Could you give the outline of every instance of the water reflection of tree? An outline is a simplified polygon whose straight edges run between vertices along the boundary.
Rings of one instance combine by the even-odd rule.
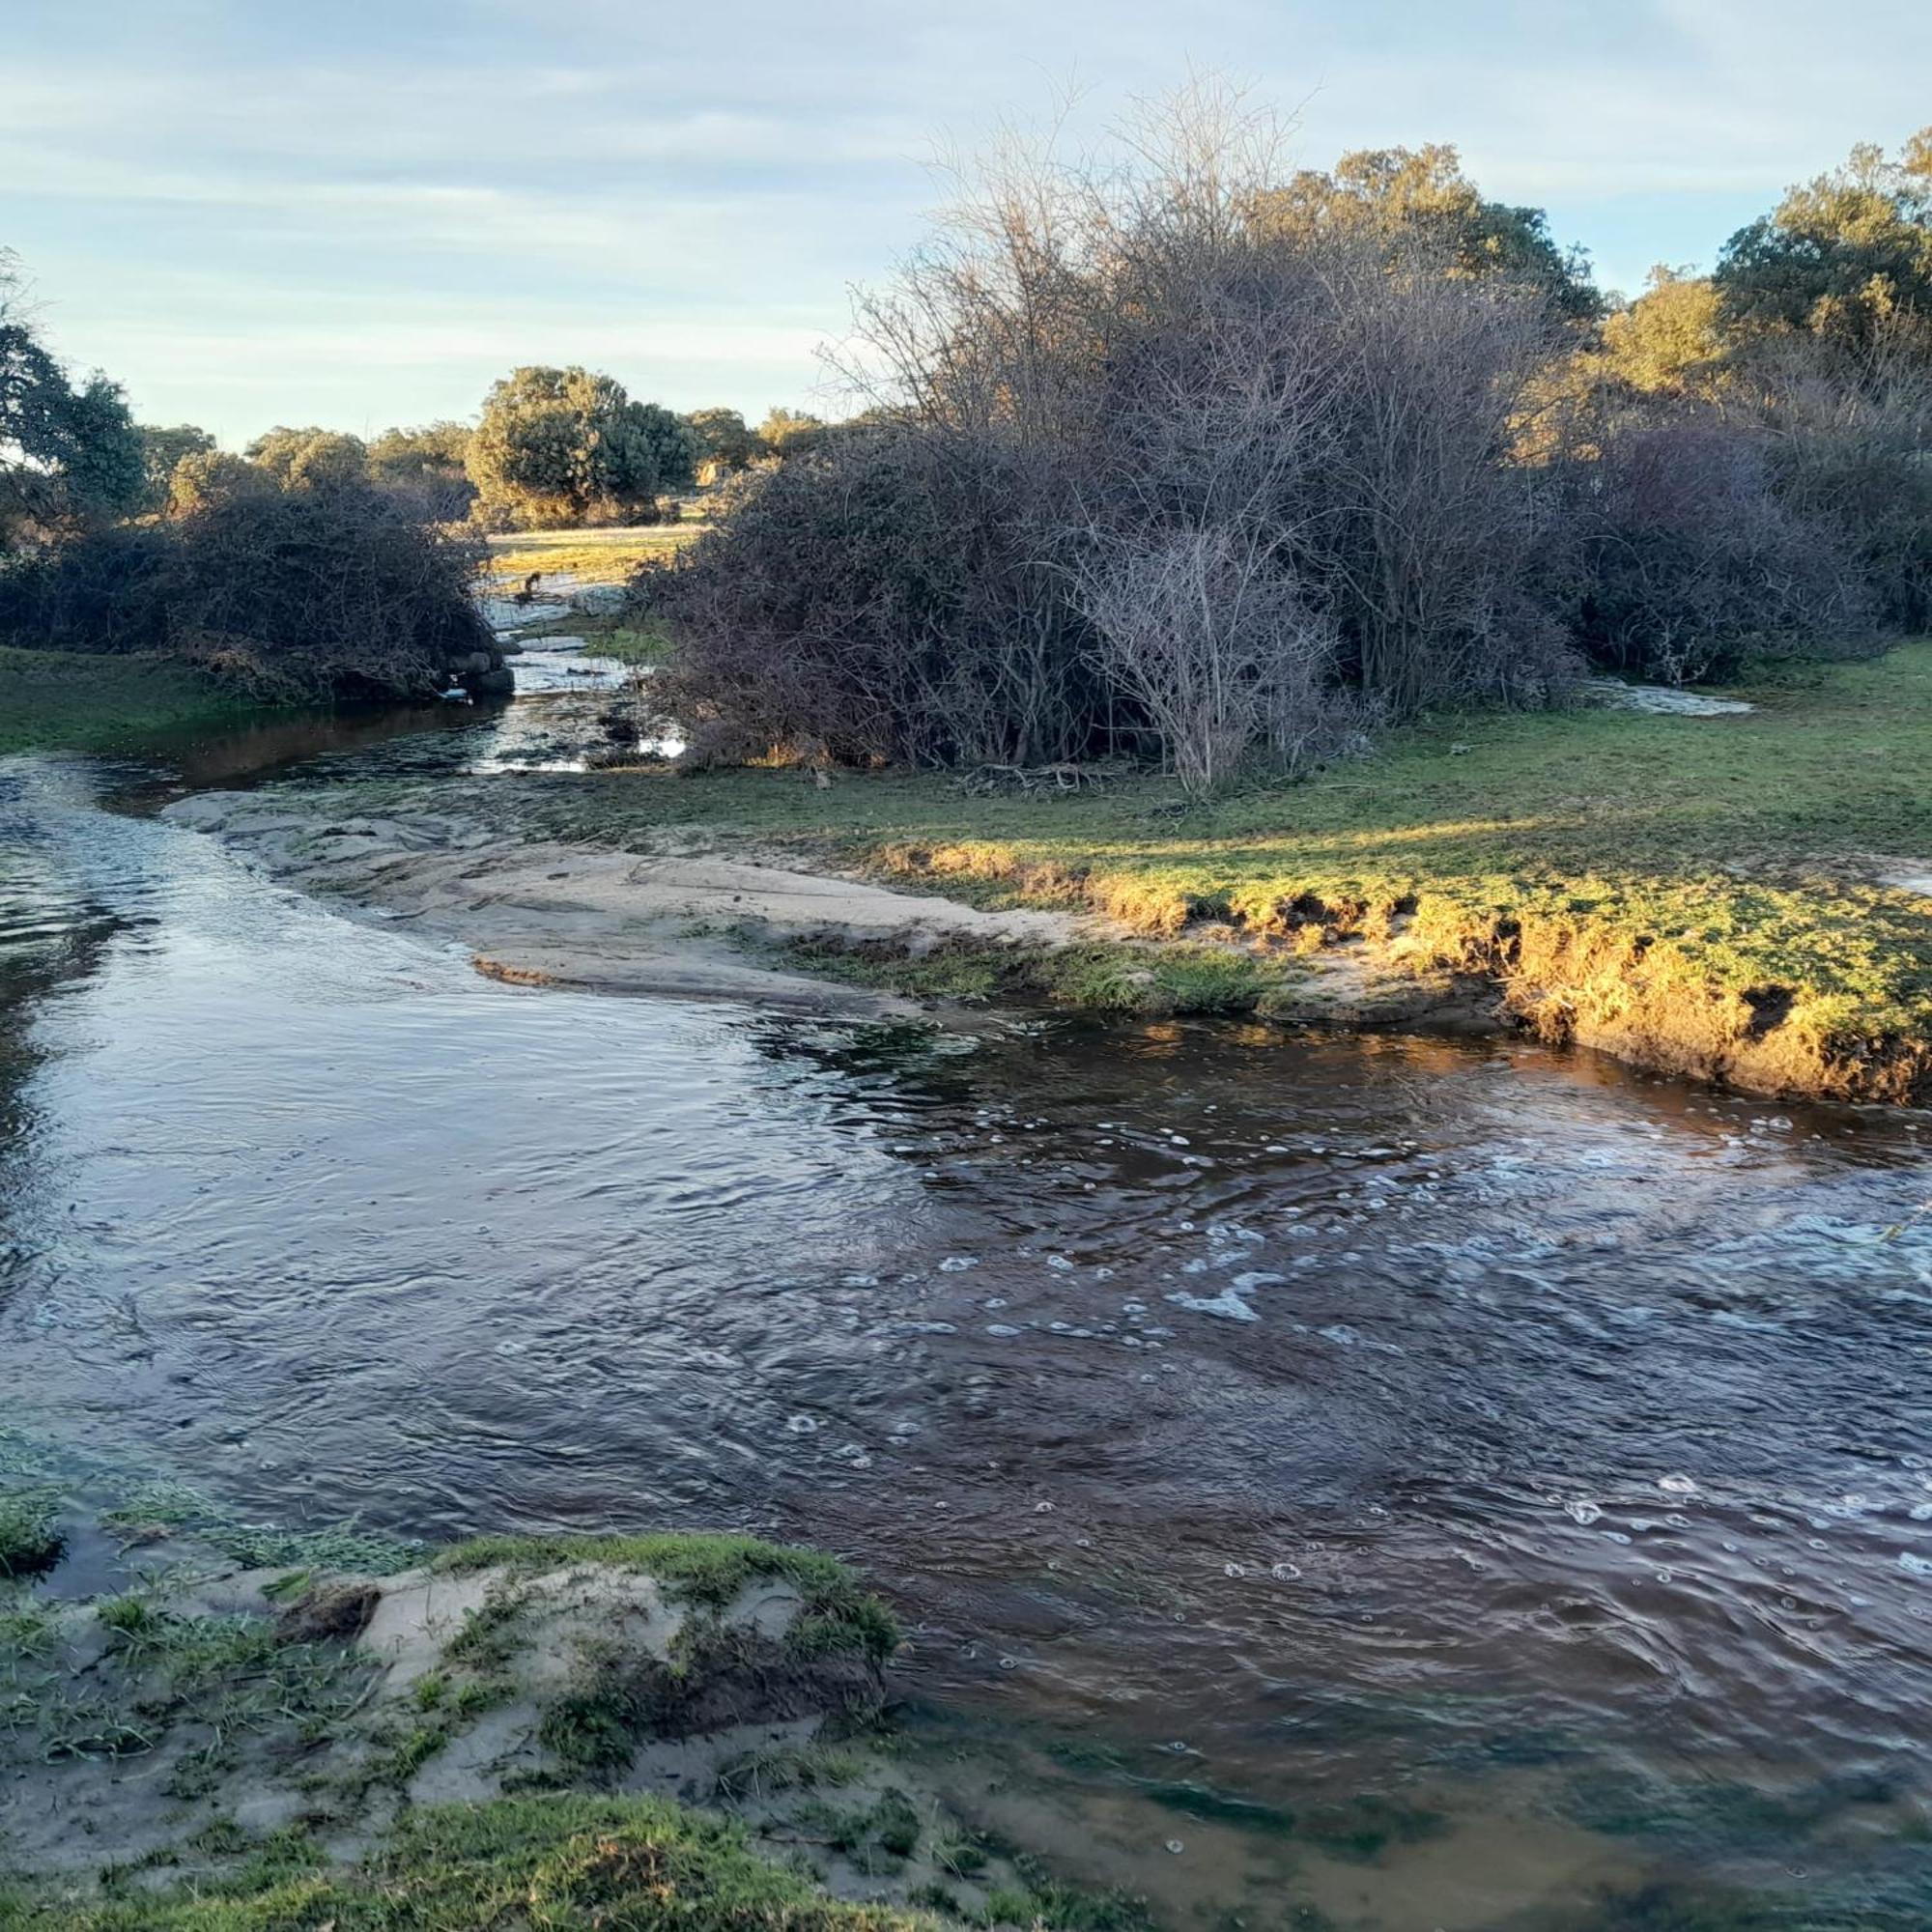
[[[50,930],[45,906],[36,906],[17,879],[0,879],[0,1238],[7,1233],[7,1205],[24,1198],[22,1165],[34,1132],[33,1077],[49,1054],[37,1038],[33,1022],[39,1001],[56,986],[92,973],[119,923],[97,908],[60,906],[58,927]],[[0,1264],[6,1258],[4,1239],[0,1239]]]

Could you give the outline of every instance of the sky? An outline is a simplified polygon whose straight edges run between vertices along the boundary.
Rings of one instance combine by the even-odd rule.
[[[1001,123],[1045,124],[1071,99],[1068,140],[1087,141],[1193,71],[1224,74],[1293,116],[1293,163],[1324,167],[1348,148],[1448,141],[1490,196],[1547,207],[1556,239],[1587,246],[1602,283],[1634,292],[1652,262],[1709,265],[1727,235],[1863,138],[1893,146],[1932,116],[1932,9],[1919,0],[0,0],[0,243],[23,258],[43,331],[76,371],[99,366],[125,384],[140,420],[199,422],[234,447],[277,421],[375,433],[393,424],[473,416],[491,381],[520,362],[583,362],[671,407],[842,409],[817,352],[848,329],[851,289],[879,282],[926,231],[946,193],[934,160],[983,145]]]

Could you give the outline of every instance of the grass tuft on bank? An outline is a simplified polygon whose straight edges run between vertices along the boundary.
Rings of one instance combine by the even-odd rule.
[[[274,1928],[331,1926],[341,1932],[914,1932],[932,1923],[922,1915],[838,1900],[751,1852],[737,1827],[657,1799],[545,1795],[409,1810],[379,1853],[360,1868],[341,1872],[317,1869],[312,1848],[297,1837],[270,1850],[231,1877],[141,1897],[101,1903],[14,1903],[19,1923],[68,1926],[71,1932],[273,1932]]]
[[[0,1579],[29,1577],[55,1567],[65,1550],[65,1536],[59,1521],[58,1498],[49,1492],[31,1491],[0,1493]]]
[[[456,1544],[439,1553],[435,1567],[453,1574],[500,1569],[515,1575],[531,1575],[580,1564],[644,1574],[657,1579],[669,1597],[713,1612],[726,1609],[748,1588],[759,1582],[782,1582],[798,1590],[805,1608],[793,1636],[821,1655],[839,1650],[858,1652],[882,1662],[897,1647],[901,1634],[892,1613],[843,1564],[823,1552],[729,1533],[664,1532],[633,1535],[486,1535]]]

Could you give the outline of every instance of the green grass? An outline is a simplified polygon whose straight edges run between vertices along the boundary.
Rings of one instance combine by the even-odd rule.
[[[125,1492],[115,1507],[102,1514],[103,1527],[121,1532],[158,1528],[189,1534],[247,1568],[386,1575],[405,1569],[421,1557],[421,1543],[360,1527],[355,1521],[299,1529],[242,1522],[185,1483],[144,1484]],[[296,1579],[286,1579],[281,1588],[298,1588]]]
[[[1872,662],[1797,668],[1746,689],[1755,714],[1701,720],[1605,710],[1443,717],[1389,735],[1378,755],[1331,766],[1299,784],[1251,788],[1198,806],[1162,781],[1132,778],[1074,794],[973,796],[937,775],[842,774],[822,791],[794,772],[753,769],[683,777],[635,770],[532,783],[517,795],[528,830],[624,844],[683,825],[881,866],[960,897],[1100,909],[1145,934],[1174,936],[1200,921],[1222,921],[1289,948],[1405,924],[1425,958],[1508,979],[1544,1002],[1534,1018],[1551,1036],[1625,1019],[1736,1041],[1765,1000],[1792,1052],[1851,1065],[1845,1090],[1884,1092],[1886,1057],[1918,1052],[1918,1093],[1932,1089],[1932,923],[1923,897],[1872,884],[1868,854],[1932,861],[1932,643],[1913,643]],[[1260,974],[1223,993],[1263,1007],[1269,985]]]
[[[452,1546],[437,1554],[436,1568],[457,1573],[497,1568],[527,1575],[582,1564],[595,1564],[643,1573],[657,1578],[671,1597],[712,1611],[724,1610],[752,1583],[768,1580],[788,1582],[800,1592],[804,1607],[796,1629],[810,1627],[811,1636],[800,1639],[817,1656],[836,1648],[856,1649],[883,1660],[900,1640],[897,1625],[885,1605],[865,1591],[851,1571],[825,1553],[729,1533],[666,1533],[638,1535],[480,1536]]]
[[[36,1575],[55,1567],[64,1552],[66,1540],[59,1524],[58,1498],[41,1490],[0,1493],[0,1578]]]
[[[648,668],[663,664],[668,652],[669,639],[667,634],[655,627],[636,628],[614,623],[612,628],[595,632],[597,651],[628,666]]]
[[[51,747],[106,748],[194,728],[212,728],[234,720],[251,707],[203,673],[164,658],[151,655],[101,655],[28,649],[0,645],[0,753]]]
[[[296,1853],[260,1859],[235,1877],[130,1901],[49,1904],[45,1918],[16,1903],[17,1921],[97,1932],[909,1932],[929,1922],[915,1914],[832,1899],[800,1877],[756,1858],[735,1828],[659,1800],[546,1795],[409,1811],[377,1856],[358,1869],[326,1872]]]

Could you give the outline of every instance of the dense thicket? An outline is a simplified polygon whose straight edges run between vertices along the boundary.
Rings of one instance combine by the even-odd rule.
[[[1927,389],[1903,280],[1882,327],[1844,332],[1842,304],[1744,321],[1735,286],[1747,251],[1734,242],[1721,287],[1663,275],[1640,302],[1612,316],[1536,213],[1485,201],[1441,149],[1350,156],[1331,175],[1278,176],[1268,142],[1195,97],[1119,170],[1010,164],[978,184],[956,222],[860,316],[875,418],[810,445],[756,484],[678,563],[639,585],[674,631],[674,689],[723,751],[815,744],[846,758],[1019,764],[1145,751],[1202,787],[1259,762],[1289,769],[1377,721],[1476,698],[1536,705],[1561,696],[1586,663],[1678,680],[1720,675],[1763,652],[1856,650],[1887,625],[1924,622],[1932,575]],[[1888,208],[1924,213],[1901,189]]]
[[[487,677],[497,661],[493,638],[469,594],[479,562],[473,547],[421,523],[393,501],[368,488],[281,491],[271,488],[213,496],[185,515],[146,523],[112,525],[17,557],[0,570],[0,635],[46,648],[107,652],[164,651],[209,668],[254,695],[271,700],[434,696],[454,679]]]

